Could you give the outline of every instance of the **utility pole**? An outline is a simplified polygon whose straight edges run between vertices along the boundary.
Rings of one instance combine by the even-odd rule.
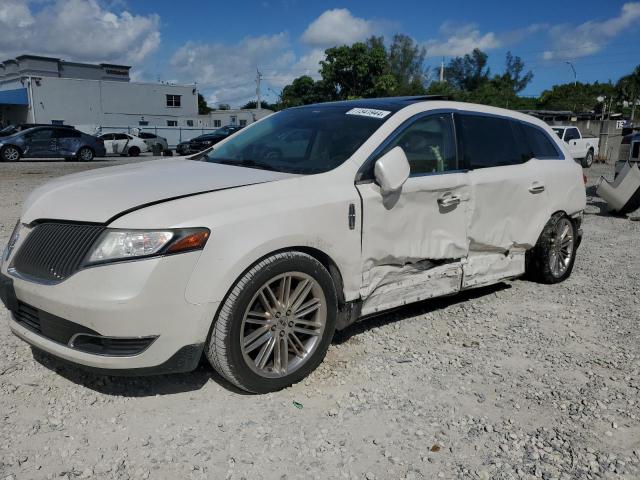
[[[263,77],[259,70],[257,68],[256,81],[256,87],[257,103],[256,107],[258,111],[261,109],[261,81]]]
[[[565,63],[569,65],[571,68],[573,72],[574,76],[574,86],[577,85],[577,75],[576,70],[572,62],[568,61],[565,61]]]
[[[444,82],[444,55],[442,58],[440,72],[440,82]]]

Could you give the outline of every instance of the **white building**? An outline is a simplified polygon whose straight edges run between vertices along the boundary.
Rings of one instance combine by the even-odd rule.
[[[195,85],[180,85],[130,82],[129,66],[108,64],[97,65],[63,61],[59,59],[29,55],[23,55],[0,63],[0,120],[3,124],[38,123],[84,126],[123,126],[202,127],[198,111],[197,90]]]
[[[231,109],[229,110],[215,110],[206,115],[201,115],[200,118],[203,122],[202,126],[206,127],[217,128],[229,125],[245,126],[252,123],[273,113],[273,110],[263,109]]]

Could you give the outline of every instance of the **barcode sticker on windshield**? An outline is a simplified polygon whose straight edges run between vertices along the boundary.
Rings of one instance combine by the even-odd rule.
[[[381,119],[389,115],[392,112],[388,111],[375,109],[363,108],[354,108],[345,113],[348,115],[355,115]]]

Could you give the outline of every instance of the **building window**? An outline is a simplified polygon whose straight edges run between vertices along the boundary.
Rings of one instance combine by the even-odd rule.
[[[167,120],[167,126],[174,127],[178,126],[178,122],[175,120]]]
[[[229,117],[231,118],[231,125],[236,125],[237,121],[237,116],[233,116]]]
[[[171,95],[167,94],[166,97],[166,106],[169,107],[180,107],[181,105],[181,96],[179,95]]]
[[[247,125],[247,121],[246,119],[242,119],[240,120],[239,121],[239,125],[243,127]]]
[[[214,120],[214,125],[212,125],[216,128],[222,127],[221,126],[221,120]]]
[[[186,120],[186,123],[188,127],[193,127],[194,125],[194,124],[193,120]]]
[[[148,126],[149,122],[147,121],[139,121],[139,126]]]

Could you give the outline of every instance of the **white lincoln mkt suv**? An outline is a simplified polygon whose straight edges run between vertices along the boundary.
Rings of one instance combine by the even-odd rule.
[[[551,284],[569,277],[581,237],[580,225],[586,198],[582,170],[549,127],[537,119],[508,110],[447,101],[437,97],[400,97],[319,104],[285,110],[258,121],[192,159],[168,159],[90,171],[59,178],[37,189],[29,197],[2,257],[0,288],[2,300],[10,311],[10,329],[24,341],[61,359],[104,373],[136,375],[190,371],[204,355],[218,372],[238,387],[253,392],[271,392],[301,380],[321,363],[334,333],[355,321],[398,306],[523,276]]]

